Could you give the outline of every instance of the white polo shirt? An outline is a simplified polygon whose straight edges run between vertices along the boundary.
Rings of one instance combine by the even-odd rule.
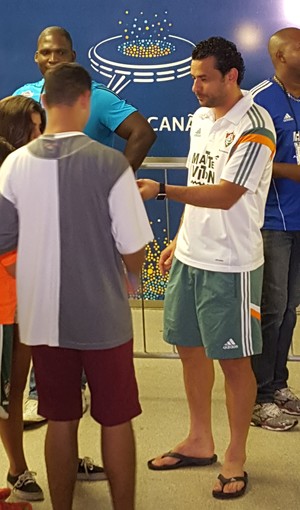
[[[260,230],[264,220],[264,210],[272,172],[272,162],[275,151],[276,134],[272,120],[267,111],[254,103],[251,94],[247,93],[223,118],[215,120],[213,109],[201,107],[194,113],[191,129],[191,141],[187,164],[188,170],[188,185],[193,186],[218,184],[221,179],[235,183],[247,188],[247,192],[228,210],[207,208],[185,205],[183,224],[179,232],[175,255],[181,262],[193,267],[222,272],[238,272],[254,270],[263,264],[263,244]]]

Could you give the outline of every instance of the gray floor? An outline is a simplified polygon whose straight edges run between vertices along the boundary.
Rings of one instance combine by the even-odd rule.
[[[185,436],[188,425],[188,415],[181,374],[181,367],[178,359],[159,359],[137,358],[135,362],[139,384],[143,414],[134,421],[137,445],[137,510],[187,510],[214,509],[234,507],[238,510],[296,510],[300,509],[300,486],[299,481],[300,459],[300,426],[289,432],[282,433],[265,431],[257,428],[251,428],[249,437],[247,469],[250,478],[249,489],[246,496],[239,501],[223,502],[214,500],[211,496],[211,487],[219,471],[219,464],[210,467],[159,473],[147,470],[146,460],[168,450]],[[25,432],[25,448],[30,469],[38,472],[38,480],[45,492],[45,501],[33,504],[34,510],[51,510],[43,456],[43,444],[46,426],[32,431]],[[86,483],[80,482],[76,487],[74,510],[111,510],[111,505],[107,482]],[[228,433],[223,390],[223,377],[216,364],[216,380],[213,399],[213,421],[217,454],[221,462],[228,437]],[[88,411],[84,416],[80,425],[79,438],[80,454],[93,457],[96,461],[101,463],[98,426],[90,417]],[[151,352],[163,352],[167,349],[161,341],[161,310],[145,310],[147,349]],[[137,351],[143,352],[141,310],[133,310]],[[296,362],[289,362],[290,384],[294,390],[300,394],[300,364]],[[7,467],[6,457],[0,444],[0,486],[4,486]],[[300,328],[298,325],[295,336],[295,350],[300,344]],[[59,452],[52,452],[56,456],[59,463]]]

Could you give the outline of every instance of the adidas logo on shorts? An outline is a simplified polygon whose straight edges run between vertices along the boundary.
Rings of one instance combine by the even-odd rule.
[[[231,338],[223,345],[223,349],[226,350],[230,349],[234,349],[238,348],[238,345],[236,344],[232,338]]]

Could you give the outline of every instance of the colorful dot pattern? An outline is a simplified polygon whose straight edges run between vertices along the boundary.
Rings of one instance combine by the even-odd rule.
[[[155,239],[146,246],[146,259],[142,270],[141,283],[135,294],[131,294],[129,297],[133,299],[142,299],[142,297],[146,300],[163,300],[168,281],[169,275],[162,275],[159,268],[159,262],[161,251],[161,247],[158,241]],[[163,241],[164,247],[170,244],[166,236]]]
[[[124,13],[125,19],[118,21],[119,26],[122,27],[124,40],[116,49],[127,57],[155,59],[155,58],[167,56],[176,51],[176,46],[168,40],[170,29],[173,25],[167,18],[168,14],[166,10],[161,13],[156,12],[146,16],[143,10],[136,16],[132,17],[130,11],[126,10]]]

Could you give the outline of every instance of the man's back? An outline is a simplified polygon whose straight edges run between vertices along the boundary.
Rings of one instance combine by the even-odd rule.
[[[4,172],[10,173],[3,186],[2,194],[16,209],[20,219],[18,249],[18,279],[19,319],[23,342],[33,345],[42,343],[80,349],[99,349],[115,347],[132,337],[130,312],[124,282],[124,274],[119,253],[133,253],[151,238],[149,231],[143,234],[138,230],[145,227],[142,201],[135,186],[133,174],[125,157],[119,152],[99,144],[80,133],[63,133],[42,137],[16,152],[8,160]],[[141,224],[139,218],[142,214]]]

